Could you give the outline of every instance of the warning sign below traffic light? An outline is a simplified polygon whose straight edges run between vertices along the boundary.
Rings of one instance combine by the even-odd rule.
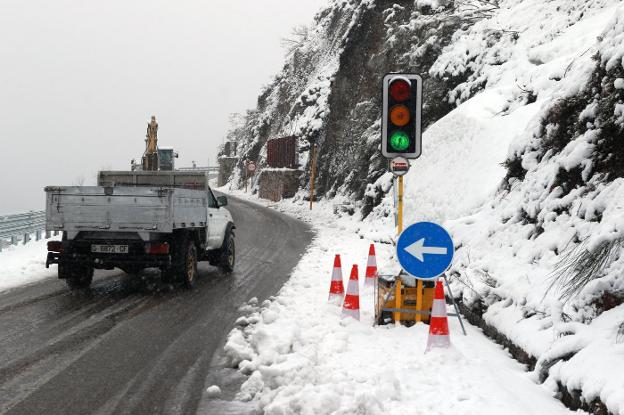
[[[383,79],[382,141],[382,155],[388,158],[393,158],[399,156],[409,159],[416,159],[421,155],[422,149],[421,130],[422,96],[422,78],[415,74],[388,74]]]

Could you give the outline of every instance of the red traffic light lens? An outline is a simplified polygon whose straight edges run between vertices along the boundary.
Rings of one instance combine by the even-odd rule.
[[[410,83],[403,79],[399,79],[392,81],[389,87],[389,91],[392,98],[396,101],[402,102],[410,98],[411,91],[411,87]]]

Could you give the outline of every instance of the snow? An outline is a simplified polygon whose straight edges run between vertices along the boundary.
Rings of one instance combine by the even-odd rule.
[[[398,270],[391,244],[394,240],[394,196],[391,190],[365,220],[347,215],[359,206],[353,195],[342,194],[315,207],[312,216],[304,211],[302,195],[271,206],[314,223],[319,235],[275,301],[262,307],[252,306],[246,318],[255,322],[237,326],[226,347],[234,364],[250,375],[238,397],[256,403],[265,413],[368,413],[419,410],[435,413],[509,412],[514,413],[557,413],[565,410],[551,398],[560,383],[570,391],[578,391],[587,403],[598,397],[613,414],[624,414],[623,380],[624,348],[620,325],[624,319],[624,305],[600,313],[595,309],[605,293],[624,292],[624,254],[604,270],[604,275],[586,285],[576,297],[563,302],[553,274],[571,248],[592,251],[624,236],[624,178],[607,181],[593,173],[592,156],[597,146],[599,101],[589,102],[578,118],[587,128],[555,151],[542,149],[544,139],[556,133],[555,125],[544,121],[552,107],[575,97],[584,89],[599,63],[609,72],[624,64],[624,9],[618,0],[562,1],[504,0],[480,21],[459,30],[431,68],[430,75],[442,80],[450,76],[465,78],[448,96],[459,107],[432,125],[423,135],[423,154],[405,178],[405,224],[426,220],[439,222],[452,231],[457,251],[451,270],[453,291],[468,306],[479,303],[486,308],[482,319],[538,361],[535,372],[526,375],[504,354],[472,327],[467,338],[457,335],[457,321],[450,320],[454,349],[429,358],[436,363],[430,367],[422,353],[427,339],[423,327],[372,327],[372,294],[362,287],[362,322],[340,320],[340,309],[325,302],[333,254],[342,254],[345,277],[352,262],[364,267],[368,242],[377,241],[378,262],[383,272],[393,273]],[[392,176],[387,173],[366,187],[366,195],[374,199],[391,188]],[[500,164],[516,158],[526,172],[524,177],[503,182],[508,170]],[[579,169],[584,184],[563,190],[559,175]],[[422,392],[430,382],[448,392],[440,404]],[[613,114],[624,122],[624,103],[614,103]],[[419,0],[416,5],[438,7],[443,3]],[[623,78],[615,78],[613,88],[624,89]],[[368,132],[377,140],[378,125],[371,125]],[[400,7],[394,6],[387,19]]]
[[[578,94],[585,85],[596,66],[595,55],[610,70],[621,64],[624,56],[624,9],[619,2],[606,0],[583,2],[507,1],[491,18],[482,20],[466,31],[458,31],[455,40],[432,67],[431,74],[438,76],[468,74],[468,80],[458,86],[451,96],[460,106],[427,130],[423,137],[425,145],[422,158],[416,161],[406,178],[407,224],[424,219],[438,221],[451,230],[458,249],[452,269],[454,290],[468,304],[480,302],[487,307],[483,319],[536,359],[578,353],[554,365],[545,384],[561,383],[571,391],[577,389],[588,403],[598,396],[613,413],[624,413],[621,376],[623,344],[614,337],[624,317],[624,308],[620,306],[597,316],[595,304],[606,291],[621,292],[624,255],[604,271],[603,277],[588,284],[578,296],[563,304],[558,303],[561,288],[553,282],[553,273],[562,259],[562,254],[584,241],[582,248],[591,252],[608,242],[624,236],[624,196],[622,178],[609,181],[593,175],[592,155],[597,143],[597,131],[590,126],[596,117],[597,103],[593,102],[581,113],[580,120],[591,124],[587,131],[575,137],[557,154],[540,152],[540,141],[551,132],[541,133],[543,114],[556,103]],[[505,160],[505,150],[510,158],[519,157],[527,172],[522,181],[511,182],[509,188],[502,187],[505,170],[498,165]],[[578,168],[586,185],[564,192],[557,184],[558,174]],[[391,227],[392,196],[388,195],[371,216],[371,221]],[[528,105],[523,96],[528,90],[537,96],[536,101]],[[517,37],[504,33],[496,37],[489,36],[496,30],[517,31]],[[614,115],[624,118],[620,102],[614,106]],[[474,85],[485,83],[485,90],[474,95]],[[573,322],[561,323],[562,313]],[[614,87],[622,86],[622,81],[615,80]],[[607,313],[613,315],[601,324]]]
[[[517,134],[537,112],[540,107],[536,104],[527,105],[504,117],[495,115],[501,113],[505,104],[503,91],[494,88],[476,96],[435,124],[426,131],[423,138],[423,154],[421,158],[412,162],[412,167],[405,177],[406,188],[405,205],[417,207],[406,211],[406,223],[414,223],[424,219],[442,222],[448,218],[460,217],[472,211],[493,195],[505,175],[505,169],[500,163],[504,160],[511,142]],[[461,201],[454,198],[447,195],[456,195]],[[453,166],[448,169],[441,166]]]
[[[24,245],[9,246],[4,248],[0,253],[0,291],[49,278],[57,276],[56,266],[53,266],[48,269],[45,268],[45,263],[47,252],[47,240],[43,239],[39,241],[32,241]]]
[[[607,268],[602,276],[586,285],[577,296],[563,303],[560,286],[554,283],[553,274],[572,247],[593,252],[608,242],[624,238],[624,178],[607,181],[593,174],[592,155],[598,145],[595,124],[600,102],[591,102],[580,112],[579,121],[588,127],[556,151],[542,151],[543,140],[555,133],[553,124],[544,125],[544,118],[555,105],[575,97],[585,87],[598,62],[611,72],[624,64],[624,9],[618,0],[563,1],[503,0],[485,18],[456,32],[453,41],[432,65],[429,75],[442,79],[452,76],[464,79],[448,96],[459,107],[427,129],[423,136],[423,156],[415,162],[405,178],[405,222],[436,221],[451,230],[457,250],[451,270],[453,291],[468,306],[480,303],[486,308],[482,319],[538,361],[534,372],[529,373],[470,324],[467,337],[461,336],[456,319],[450,319],[452,348],[424,354],[427,337],[427,326],[373,326],[373,293],[360,276],[361,321],[341,318],[340,307],[326,302],[334,254],[341,253],[345,279],[352,263],[365,270],[369,242],[375,242],[380,273],[395,274],[398,270],[394,250],[394,202],[391,190],[366,219],[348,215],[359,202],[340,192],[336,199],[320,201],[310,213],[301,191],[294,199],[275,203],[256,201],[312,223],[318,234],[278,296],[260,305],[255,298],[245,304],[224,348],[232,366],[249,376],[237,396],[267,414],[427,413],[557,414],[572,413],[554,398],[558,384],[580,393],[587,403],[598,397],[614,414],[624,414],[624,344],[621,333],[624,304],[598,313],[595,306],[607,292],[624,292],[624,254]],[[304,136],[323,127],[340,50],[326,41],[328,27],[313,29],[305,48],[328,51],[314,66],[314,74],[295,87],[302,109],[279,130]],[[44,270],[45,241],[9,248],[0,254],[0,290],[55,275],[56,269]],[[392,186],[392,175],[386,174],[367,186],[366,195],[374,199]],[[565,192],[557,176],[580,168],[583,184]],[[266,96],[267,108],[257,117],[270,124],[269,113],[282,102],[279,87]],[[501,163],[516,159],[526,171],[525,177],[504,182],[507,169]],[[445,7],[447,1],[417,0],[417,6]],[[613,113],[624,125],[624,103],[614,103]],[[368,140],[378,140],[378,123],[366,130]],[[624,89],[624,78],[615,78],[613,88]],[[207,392],[219,396],[219,385],[212,385]],[[305,166],[308,155],[304,151],[300,161]],[[344,1],[342,7],[357,7]]]
[[[221,389],[216,385],[212,385],[206,389],[206,395],[210,398],[214,399],[215,398],[219,398],[221,395]]]
[[[341,254],[345,287],[351,264],[357,264],[360,270],[365,270],[370,240],[361,236],[372,232],[357,217],[333,215],[337,201],[326,201],[315,204],[311,214],[304,200],[273,203],[251,199],[312,223],[317,232],[316,238],[293,272],[292,276],[276,297],[259,306],[254,298],[240,309],[246,312],[229,336],[225,348],[230,364],[249,376],[237,396],[238,400],[247,401],[264,414],[298,413],[302,414],[401,413],[427,414],[474,413],[493,414],[572,413],[553,397],[553,391],[547,386],[537,385],[530,374],[504,351],[484,336],[479,329],[468,325],[468,336],[462,336],[458,320],[450,318],[452,349],[437,349],[425,354],[429,326],[419,325],[409,328],[401,326],[374,326],[373,288],[364,284],[364,275],[359,276],[361,321],[341,317],[341,307],[327,301],[334,255]],[[391,244],[376,243],[377,262],[381,274],[396,272]],[[247,197],[245,193],[236,191],[235,195]]]

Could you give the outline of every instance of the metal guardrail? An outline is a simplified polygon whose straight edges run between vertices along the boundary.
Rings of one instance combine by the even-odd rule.
[[[4,246],[11,245],[17,245],[20,241],[25,244],[32,240],[33,233],[36,240],[40,240],[44,234],[45,226],[45,211],[31,211],[24,213],[16,214],[12,215],[0,216],[0,252]],[[52,237],[52,232],[45,231],[45,239]],[[54,231],[54,235],[58,235],[58,231]]]

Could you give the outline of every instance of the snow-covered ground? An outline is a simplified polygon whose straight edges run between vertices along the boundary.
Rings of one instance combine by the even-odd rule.
[[[458,320],[449,318],[453,348],[424,353],[428,334],[428,326],[423,324],[408,328],[401,326],[374,326],[374,300],[372,287],[364,285],[363,278],[370,240],[365,237],[367,225],[350,216],[338,218],[332,213],[339,203],[326,201],[316,204],[310,214],[307,202],[293,202],[289,200],[278,203],[260,202],[312,223],[318,232],[315,240],[294,271],[289,281],[272,301],[257,305],[253,299],[241,309],[246,312],[230,335],[225,350],[231,364],[250,376],[238,393],[238,399],[248,402],[249,407],[267,414],[375,414],[396,413],[425,414],[557,414],[572,413],[554,398],[553,384],[538,385],[533,374],[529,373],[500,347],[484,336],[480,329],[468,325],[468,336],[462,336]],[[345,287],[352,264],[359,264],[361,321],[341,317],[341,306],[327,302],[334,254],[341,254]],[[378,265],[381,273],[391,273],[396,271],[392,244],[376,243]],[[232,192],[239,196],[246,197],[243,192]]]
[[[603,174],[593,174],[601,122],[595,114],[603,96],[591,100],[575,121],[588,129],[566,133],[567,144],[559,151],[542,148],[559,121],[549,121],[549,114],[561,103],[577,100],[600,64],[608,71],[623,65],[624,9],[620,0],[595,0],[583,2],[507,0],[490,17],[479,22],[466,31],[459,31],[429,72],[440,76],[466,74],[469,80],[457,87],[454,96],[462,105],[425,131],[423,154],[406,177],[407,224],[427,219],[445,224],[451,231],[458,249],[453,263],[454,288],[466,304],[480,303],[487,308],[483,319],[537,360],[538,370],[547,370],[548,382],[559,382],[569,391],[578,391],[587,403],[598,397],[613,413],[624,414],[624,347],[623,340],[624,304],[605,305],[611,295],[620,296],[624,289],[624,254],[615,255],[616,259],[572,298],[561,297],[563,290],[554,277],[567,255],[593,250],[624,235],[624,179],[606,180]],[[367,221],[390,226],[393,200],[388,195]],[[517,158],[527,175],[504,184],[506,170],[500,163]],[[581,170],[582,182],[568,191],[562,187],[560,176],[575,169]],[[603,77],[602,83],[611,83],[616,90],[624,81]],[[471,98],[471,88],[485,82],[484,90]],[[371,188],[389,186],[389,174]],[[612,110],[617,116],[622,101]]]
[[[497,2],[490,15],[465,30],[459,30],[429,71],[432,76],[464,76],[468,78],[450,94],[459,107],[430,127],[423,136],[423,154],[406,177],[406,224],[427,220],[443,223],[451,230],[458,250],[452,268],[453,286],[467,306],[479,303],[485,307],[484,320],[538,361],[535,372],[527,375],[517,367],[496,364],[502,353],[473,328],[468,339],[460,336],[452,320],[454,350],[423,356],[426,336],[422,328],[372,327],[372,292],[363,290],[362,323],[341,320],[339,308],[325,303],[334,253],[342,253],[345,281],[352,262],[364,269],[369,240],[391,242],[394,238],[392,191],[363,222],[342,212],[341,204],[359,205],[349,198],[321,202],[310,217],[300,195],[273,206],[311,221],[318,229],[318,238],[278,297],[247,317],[254,323],[234,331],[226,347],[234,363],[251,376],[238,395],[269,413],[379,413],[402,409],[407,413],[430,412],[435,399],[418,393],[426,386],[423,375],[446,392],[436,413],[481,413],[502,404],[491,413],[555,413],[566,410],[550,398],[559,387],[578,394],[588,403],[598,398],[613,414],[624,414],[624,305],[600,306],[610,294],[624,292],[624,254],[612,262],[602,277],[592,280],[574,299],[563,298],[552,274],[572,248],[593,250],[602,243],[624,237],[624,179],[607,180],[592,171],[600,120],[596,117],[600,97],[589,103],[576,122],[587,127],[578,133],[568,131],[563,149],[546,151],[542,146],[562,120],[549,117],[554,108],[583,94],[598,65],[607,70],[624,66],[624,9],[618,0],[564,1],[510,0]],[[397,271],[390,244],[378,244],[378,262],[387,270]],[[562,189],[560,176],[575,169],[582,171],[582,183],[568,190]],[[388,173],[368,186],[368,195],[374,200],[380,188],[386,193],[392,184]],[[509,170],[502,163],[517,160],[526,175],[503,182]],[[465,376],[476,386],[465,401],[459,391],[467,386],[459,381]],[[606,79],[618,91],[624,84],[623,78]],[[624,103],[615,104],[613,113],[621,118]],[[538,405],[527,409],[516,398]],[[514,391],[508,398],[503,390]],[[520,377],[525,383],[512,383]]]
[[[39,241],[32,241],[24,245],[22,244],[4,247],[0,254],[0,291],[38,281],[47,278],[56,277],[57,273],[56,266],[45,269],[45,263],[47,252],[47,240],[43,239]]]

